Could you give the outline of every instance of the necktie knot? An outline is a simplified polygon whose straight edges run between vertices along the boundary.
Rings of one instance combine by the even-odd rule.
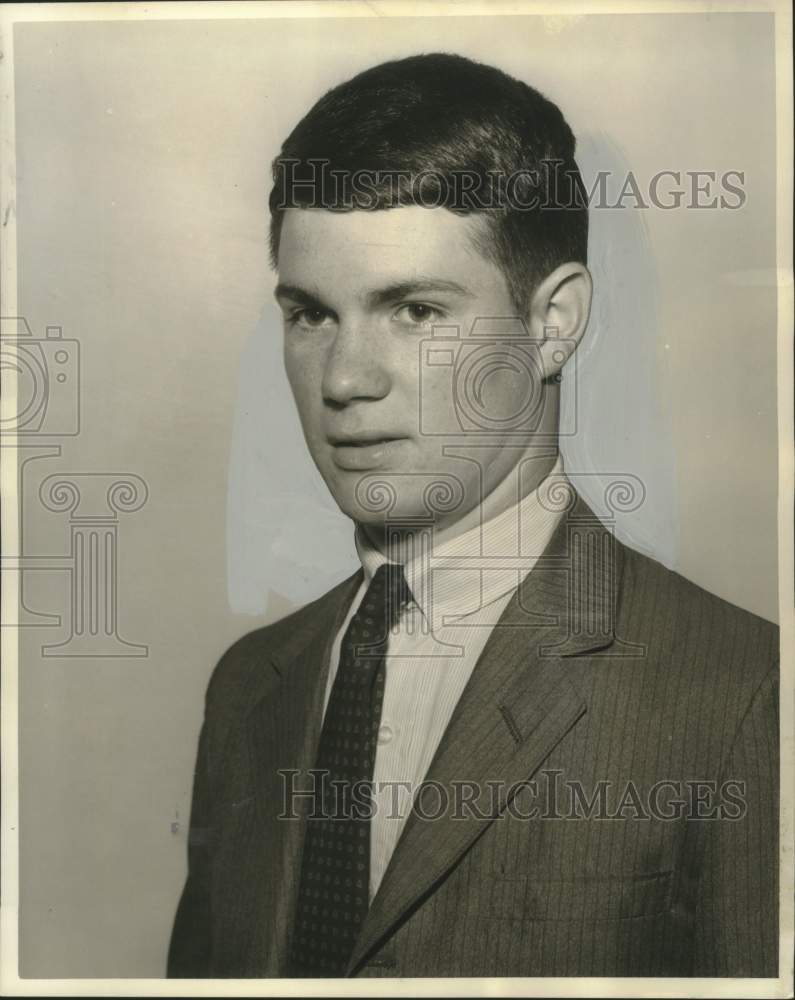
[[[373,600],[379,602],[376,606],[379,613],[383,613],[383,619],[388,629],[394,627],[397,622],[402,611],[412,601],[412,595],[405,578],[404,567],[400,564],[386,562],[379,566],[371,582],[369,590],[373,595]]]

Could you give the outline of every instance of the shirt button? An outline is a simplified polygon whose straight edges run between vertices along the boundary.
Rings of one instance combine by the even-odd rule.
[[[393,737],[394,733],[393,729],[388,725],[383,725],[379,727],[378,734],[378,745],[384,745],[390,743]]]

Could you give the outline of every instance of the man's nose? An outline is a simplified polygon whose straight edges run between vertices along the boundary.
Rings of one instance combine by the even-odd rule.
[[[341,324],[326,359],[322,387],[324,399],[329,404],[341,406],[358,399],[381,399],[389,393],[391,384],[385,353],[375,330],[359,324]]]

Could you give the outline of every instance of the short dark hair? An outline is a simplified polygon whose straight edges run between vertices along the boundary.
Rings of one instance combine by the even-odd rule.
[[[564,261],[587,262],[588,208],[579,169],[574,159],[575,137],[558,107],[532,87],[491,66],[454,54],[432,53],[382,63],[329,90],[296,125],[273,162],[273,188],[270,194],[272,263],[276,266],[283,213],[288,207],[313,207],[333,210],[382,209],[412,204],[446,208],[462,214],[482,213],[488,222],[477,247],[503,271],[515,305],[525,316],[535,286]]]

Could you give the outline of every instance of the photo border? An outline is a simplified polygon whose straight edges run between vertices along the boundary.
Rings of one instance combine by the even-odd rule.
[[[779,442],[778,565],[781,660],[781,777],[779,979],[625,978],[548,977],[538,978],[445,978],[308,980],[270,979],[20,979],[18,975],[19,838],[18,753],[18,635],[14,629],[2,628],[2,906],[0,910],[0,992],[9,996],[379,996],[470,996],[761,997],[792,997],[793,923],[793,786],[795,782],[793,692],[793,646],[795,641],[793,531],[793,292],[792,249],[793,173],[792,14],[785,0],[718,2],[643,2],[560,0],[556,2],[452,2],[400,2],[395,0],[308,2],[247,2],[243,3],[54,3],[6,5],[0,14],[0,94],[2,98],[1,168],[0,289],[4,315],[17,315],[13,25],[34,22],[325,18],[442,17],[551,15],[561,17],[580,15],[769,12],[775,14],[777,137],[778,438]],[[1,535],[8,550],[18,552],[18,512],[17,473],[13,447],[0,451],[0,471],[3,487]],[[2,618],[18,605],[18,589],[14,580],[2,590]],[[14,394],[1,405],[12,408]]]

